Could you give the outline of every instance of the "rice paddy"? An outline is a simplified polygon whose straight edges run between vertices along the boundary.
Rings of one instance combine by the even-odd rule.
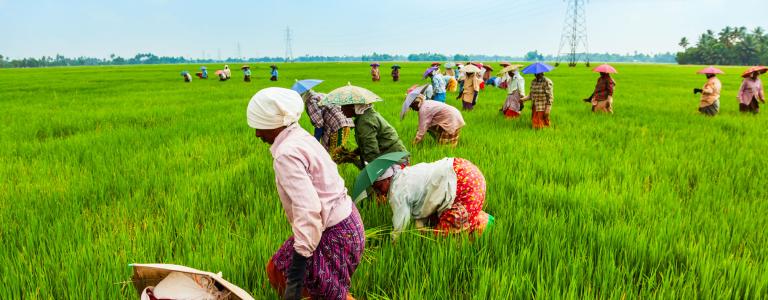
[[[463,113],[467,123],[457,148],[440,147],[428,136],[420,146],[410,146],[417,129],[417,115],[411,111],[403,122],[397,118],[407,88],[419,82],[428,63],[404,63],[399,83],[386,76],[372,84],[366,63],[280,64],[280,81],[269,82],[267,65],[256,64],[252,83],[245,83],[237,70],[229,82],[196,79],[186,85],[178,73],[199,67],[178,65],[0,70],[0,256],[0,299],[137,299],[128,263],[174,263],[219,273],[259,299],[277,298],[266,279],[265,263],[291,233],[275,189],[270,152],[245,123],[245,107],[257,90],[272,85],[288,87],[297,79],[315,78],[327,81],[315,89],[325,93],[348,82],[368,88],[386,100],[375,107],[396,128],[412,154],[413,163],[430,162],[448,156],[467,158],[482,170],[489,184],[485,210],[496,217],[496,224],[486,235],[472,241],[466,236],[440,238],[411,232],[394,243],[389,240],[390,208],[363,201],[359,206],[368,234],[366,256],[353,277],[351,292],[359,299],[646,299],[651,298],[768,299],[768,111],[753,116],[739,113],[736,97],[742,67],[724,67],[721,114],[711,119],[697,113],[698,99],[691,91],[706,81],[696,66],[652,65],[617,65],[615,115],[593,115],[582,99],[590,95],[598,76],[585,67],[560,67],[548,75],[556,87],[551,129],[531,130],[529,102],[520,120],[503,119],[499,111],[506,93],[490,86],[480,93],[475,111]],[[350,188],[358,170],[346,164],[339,170]],[[450,92],[447,103],[461,107]],[[300,124],[311,130],[306,114]],[[382,75],[388,74],[388,64],[383,64]]]

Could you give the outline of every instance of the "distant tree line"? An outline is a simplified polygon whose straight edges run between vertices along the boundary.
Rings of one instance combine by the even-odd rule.
[[[150,53],[139,53],[133,57],[125,58],[112,54],[108,58],[80,57],[73,58],[57,55],[53,57],[45,56],[38,58],[11,58],[0,55],[0,68],[22,68],[68,66],[130,65],[155,64],[203,64],[227,62],[237,63],[242,62],[286,62],[284,57],[234,58],[227,58],[222,60],[185,58],[185,57],[160,56]],[[555,61],[557,57],[550,55],[544,55],[536,51],[530,51],[524,56],[513,56],[462,54],[457,54],[450,56],[437,53],[424,53],[404,55],[395,55],[375,53],[370,55],[354,56],[313,56],[307,55],[294,58],[292,62],[324,62],[413,61],[454,61],[458,62],[467,61]],[[675,55],[670,53],[652,55],[635,53],[631,54],[601,54],[593,53],[587,55],[592,62],[638,62],[675,63]]]
[[[763,65],[768,64],[768,36],[763,28],[758,27],[750,32],[746,27],[726,27],[716,34],[712,30],[708,30],[699,36],[698,40],[695,45],[691,45],[687,38],[683,37],[678,44],[685,50],[677,54],[677,63],[682,64],[725,65]]]

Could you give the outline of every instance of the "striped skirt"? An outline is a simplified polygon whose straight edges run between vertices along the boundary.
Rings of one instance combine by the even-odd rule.
[[[486,183],[483,175],[479,169],[469,161],[459,158],[454,158],[453,167],[457,177],[457,186],[456,197],[452,206],[440,214],[436,228],[439,232],[446,233],[467,232],[471,233],[484,228],[488,221],[488,215],[482,211],[486,195]]]
[[[429,134],[435,138],[439,144],[450,145],[455,147],[457,144],[459,139],[461,128],[457,129],[454,133],[449,133],[443,128],[439,126],[433,126],[428,129]]]
[[[759,106],[758,102],[754,97],[750,102],[749,104],[745,104],[741,103],[739,104],[739,108],[740,112],[750,112],[754,114],[760,113],[759,112]]]
[[[708,116],[716,116],[719,111],[719,99],[712,104],[707,106],[701,107],[698,108],[699,112]]]
[[[323,233],[320,241],[312,256],[308,259],[306,275],[304,285],[307,294],[314,299],[347,299],[349,292],[350,280],[362,257],[365,244],[365,234],[363,224],[357,208],[353,205],[352,214],[340,223],[326,229]],[[290,267],[294,250],[294,237],[290,237],[280,248],[270,261],[267,268],[271,283],[281,295],[285,288],[285,275]]]

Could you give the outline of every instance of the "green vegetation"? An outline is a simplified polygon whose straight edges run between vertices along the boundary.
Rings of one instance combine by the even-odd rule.
[[[757,27],[750,33],[746,27],[732,27],[728,26],[723,29],[717,34],[712,30],[708,30],[704,33],[700,35],[696,44],[692,47],[686,37],[682,38],[678,45],[682,47],[684,51],[677,54],[677,61],[681,64],[717,64],[740,65],[763,65],[768,64],[768,35],[763,28]]]
[[[736,96],[742,68],[725,67],[721,115],[710,119],[697,113],[698,99],[690,91],[706,81],[693,67],[654,65],[618,65],[615,115],[594,115],[581,99],[591,94],[597,75],[586,68],[559,68],[549,75],[556,87],[551,130],[531,131],[529,106],[520,120],[504,120],[498,111],[504,100],[504,91],[490,88],[480,94],[477,109],[464,115],[467,122],[457,149],[440,147],[431,140],[411,149],[414,163],[433,161],[449,155],[469,159],[483,171],[489,184],[485,210],[496,217],[496,224],[489,233],[473,242],[462,236],[443,239],[409,233],[393,244],[388,237],[390,207],[362,202],[360,209],[369,232],[366,259],[355,273],[351,292],[360,299],[443,299],[590,298],[633,299],[666,298],[696,299],[765,298],[768,293],[768,160],[764,157],[768,144],[768,110],[758,115],[739,114]],[[236,70],[231,81],[197,80],[185,85],[178,71],[198,69],[192,65],[26,69],[0,70],[0,240],[0,299],[135,299],[129,262],[177,263],[224,274],[227,279],[251,292],[258,299],[275,298],[265,275],[265,264],[290,233],[275,188],[270,154],[245,123],[245,108],[252,94],[273,83],[288,88],[296,78],[318,78],[326,80],[317,90],[325,92],[349,82],[372,89],[386,100],[375,107],[395,126],[408,146],[417,128],[416,114],[410,113],[402,123],[397,118],[406,89],[419,81],[426,64],[402,64],[401,82],[371,83],[367,64],[281,64],[281,81],[270,83],[265,63],[254,66],[254,82],[244,83]],[[347,164],[339,169],[350,188],[358,170]],[[447,102],[460,107],[453,93]],[[305,115],[301,125],[311,128]]]

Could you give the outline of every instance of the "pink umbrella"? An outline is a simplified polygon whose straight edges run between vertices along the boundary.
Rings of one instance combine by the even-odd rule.
[[[223,71],[222,70],[218,70],[214,73],[217,75],[219,75],[223,73]]]
[[[614,74],[618,73],[616,69],[611,66],[607,64],[604,64],[597,67],[593,70],[594,72],[605,73]]]
[[[759,72],[759,74],[763,74],[767,72],[768,70],[768,68],[767,68],[763,66],[754,66],[756,67],[752,67],[745,71],[742,75],[742,77],[746,78],[750,76],[751,74],[755,72]]]
[[[719,69],[712,66],[711,66],[698,71],[697,70],[697,74],[724,74],[724,72]]]

